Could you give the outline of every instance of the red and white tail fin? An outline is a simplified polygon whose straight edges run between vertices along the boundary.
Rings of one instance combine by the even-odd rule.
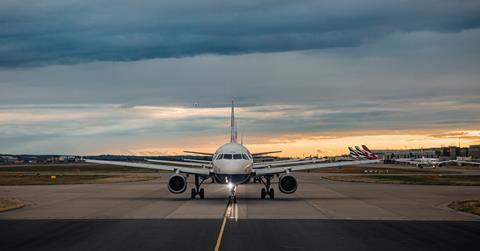
[[[362,145],[363,151],[367,154],[367,158],[372,159],[377,159],[378,157],[373,153],[371,151],[366,145]]]

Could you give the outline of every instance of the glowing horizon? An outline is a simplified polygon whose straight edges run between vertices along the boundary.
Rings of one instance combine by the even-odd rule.
[[[329,156],[335,156],[348,154],[347,146],[366,145],[373,150],[393,150],[412,149],[431,148],[453,146],[459,146],[459,141],[458,137],[447,136],[445,137],[436,137],[428,135],[397,134],[395,135],[380,135],[352,136],[344,135],[337,137],[319,139],[315,139],[315,137],[297,138],[288,142],[279,138],[273,138],[267,143],[255,143],[249,144],[247,141],[244,145],[252,152],[260,152],[274,150],[282,150],[282,153],[275,154],[272,156],[287,157]],[[208,152],[213,153],[220,145],[228,141],[219,141],[217,147],[152,148],[129,149],[126,151],[114,151],[108,153],[115,155],[135,155],[142,156],[165,155],[189,155],[182,152],[185,150]],[[456,131],[459,135],[475,134],[476,136],[466,139],[460,140],[460,147],[466,147],[473,145],[480,144],[480,131],[464,131],[460,132]],[[387,142],[395,142],[393,144]]]
[[[2,145],[0,151],[7,153],[51,153],[83,155],[112,154],[131,155],[180,155],[185,150],[212,152],[229,140],[229,107],[138,106],[127,107],[120,105],[63,105],[59,106],[47,105],[45,106],[0,106],[0,120],[3,137],[19,135],[28,143],[11,152],[12,146]],[[303,157],[312,155],[327,156],[347,154],[347,146],[367,145],[372,149],[391,149],[424,148],[458,145],[459,141],[462,146],[480,144],[480,132],[474,123],[460,124],[443,124],[440,128],[438,124],[422,120],[422,128],[412,128],[411,124],[396,119],[392,122],[388,114],[383,117],[375,117],[375,123],[363,118],[367,114],[375,112],[377,108],[365,107],[328,109],[310,105],[273,105],[269,106],[246,106],[235,108],[239,127],[239,136],[243,134],[245,144],[252,152],[282,150],[277,156]],[[399,102],[382,105],[382,115],[387,111],[394,114],[401,113],[411,114],[415,109],[428,107],[427,113],[434,113],[436,104],[426,105],[424,101],[417,103],[407,100],[410,108],[403,111]],[[454,113],[458,110],[476,112],[478,107],[473,104],[465,104],[457,105],[451,101],[450,106]],[[42,152],[35,151],[38,143],[42,146]],[[418,114],[414,114],[416,118],[422,119]],[[18,144],[18,140],[11,142]]]

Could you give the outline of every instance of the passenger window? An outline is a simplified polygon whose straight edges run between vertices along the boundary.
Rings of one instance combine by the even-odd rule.
[[[242,159],[242,155],[240,154],[235,154],[233,155],[234,159]]]
[[[232,159],[232,154],[223,154],[223,158],[226,159]]]

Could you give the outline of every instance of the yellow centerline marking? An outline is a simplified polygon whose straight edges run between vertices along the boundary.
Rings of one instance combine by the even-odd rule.
[[[234,214],[235,222],[239,221],[238,220],[238,203],[235,203],[234,201],[235,209]]]
[[[226,222],[227,222],[227,218],[231,215],[232,209],[232,200],[229,200],[223,219],[223,220],[219,234],[217,240],[214,250],[215,251],[219,251],[220,249],[222,239],[225,228]]]

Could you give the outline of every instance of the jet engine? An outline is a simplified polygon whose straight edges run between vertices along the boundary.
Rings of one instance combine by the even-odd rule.
[[[294,193],[297,189],[297,181],[295,177],[287,174],[288,175],[283,175],[279,177],[279,190],[283,193],[289,194]]]
[[[168,188],[171,193],[182,193],[186,190],[187,184],[186,178],[184,176],[177,174],[170,176],[168,183]]]

